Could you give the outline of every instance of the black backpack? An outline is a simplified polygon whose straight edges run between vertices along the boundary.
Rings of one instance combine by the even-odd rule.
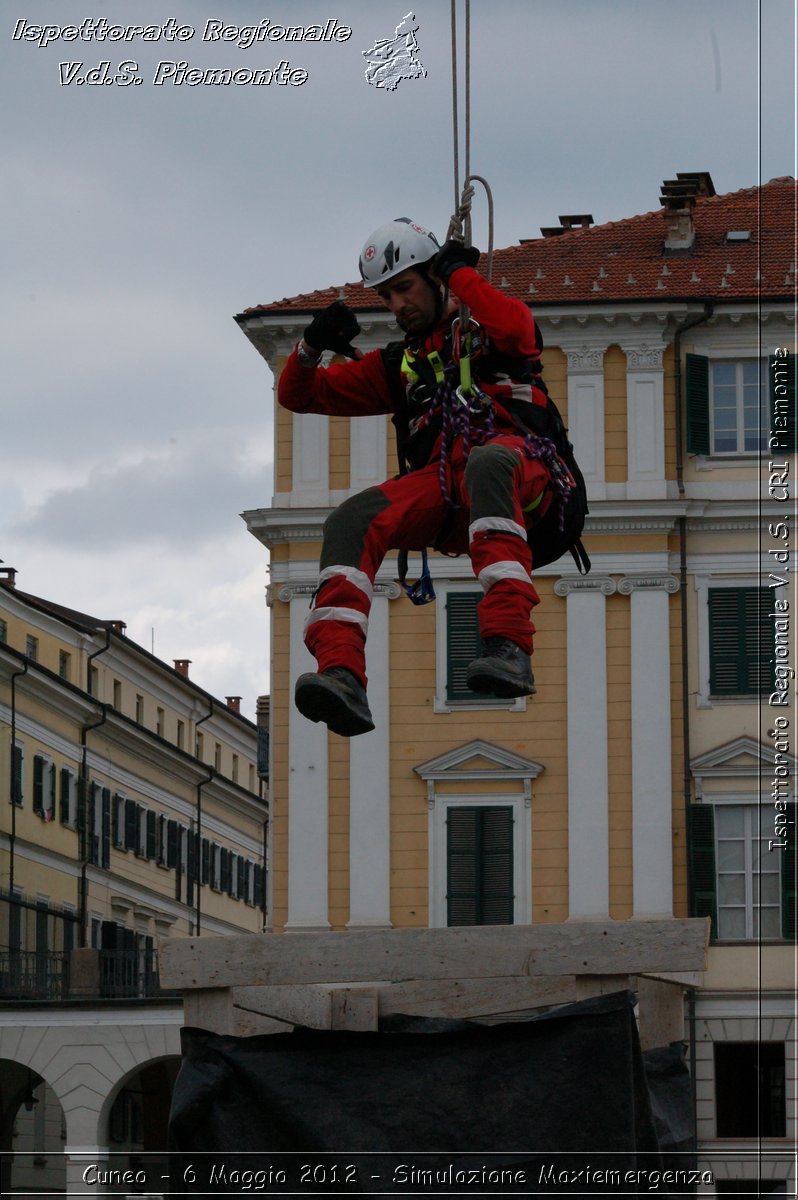
[[[570,551],[580,575],[590,572],[591,563],[581,539],[588,510],[586,485],[561,415],[542,381],[538,379],[535,385],[546,394],[546,406],[522,401],[513,403],[502,400],[502,405],[509,413],[522,433],[545,438],[553,443],[558,457],[566,467],[576,485],[567,492],[562,515],[560,504],[552,503],[542,518],[528,529],[527,538],[533,557],[533,569],[556,561]]]
[[[545,406],[530,402],[501,399],[500,403],[512,418],[522,435],[546,438],[553,444],[558,457],[570,473],[575,485],[568,490],[563,504],[553,502],[543,516],[531,525],[527,532],[527,538],[532,554],[533,569],[554,562],[570,551],[580,575],[590,572],[591,563],[581,540],[588,509],[586,484],[578,464],[561,415],[540,377],[536,376],[533,384],[547,396]],[[405,413],[406,395],[401,375],[401,368],[405,347],[404,342],[391,342],[383,351],[383,359],[396,408],[393,421],[396,431],[400,472],[404,474],[408,470],[404,451],[407,433]]]

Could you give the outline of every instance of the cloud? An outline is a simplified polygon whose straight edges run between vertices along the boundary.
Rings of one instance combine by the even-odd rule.
[[[192,437],[186,444],[177,444],[160,454],[90,470],[83,484],[55,489],[40,503],[22,515],[9,529],[11,536],[40,543],[87,550],[109,549],[120,544],[164,549],[191,546],[198,552],[206,541],[237,528],[239,511],[269,503],[271,463],[264,459],[254,462],[248,446],[237,445],[232,436]]]

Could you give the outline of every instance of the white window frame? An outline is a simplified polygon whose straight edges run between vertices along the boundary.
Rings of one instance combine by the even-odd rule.
[[[761,375],[760,384],[760,414],[763,402],[767,411],[769,382],[767,368],[767,357],[758,354],[746,355],[709,355],[708,389],[710,442],[711,450],[710,456],[714,459],[758,459],[762,454],[765,447],[758,447],[752,450],[746,449],[740,445],[744,437],[744,390],[742,376],[742,369],[745,363],[759,362]],[[715,450],[715,394],[714,365],[733,363],[735,370],[735,386],[736,414],[735,431],[738,446],[733,450]]]
[[[448,626],[446,600],[449,594],[480,591],[479,581],[473,579],[453,582],[434,580],[436,595],[436,630],[435,635],[436,657],[436,683],[432,706],[434,713],[447,714],[467,711],[498,710],[526,712],[526,698],[506,699],[486,696],[476,700],[449,700],[447,693],[448,658],[447,654]]]
[[[761,942],[773,944],[783,941],[781,934],[781,876],[782,854],[780,848],[770,851],[774,856],[778,886],[776,903],[767,907],[775,907],[777,914],[778,934],[763,936],[761,930],[754,930],[754,911],[753,889],[755,870],[753,864],[753,839],[767,841],[759,836],[759,822],[762,809],[769,807],[760,797],[730,795],[720,797],[713,796],[711,800],[715,810],[714,833],[716,903],[718,912],[718,942]],[[721,926],[721,910],[740,906],[721,905],[720,882],[719,841],[720,835],[718,817],[721,810],[742,809],[744,813],[744,830],[743,834],[745,898],[744,902],[745,932],[741,935],[724,935]]]
[[[733,334],[734,340],[712,341],[707,340],[699,342],[688,348],[692,353],[705,357],[709,360],[708,396],[710,441],[712,447],[714,436],[714,421],[712,387],[712,363],[727,360],[739,361],[755,359],[764,360],[767,366],[768,350],[762,343],[761,328],[758,321],[743,329],[738,328]],[[695,459],[696,470],[738,469],[758,461],[759,451],[745,451],[716,453],[711,449],[709,454],[697,455]],[[779,344],[775,339],[771,341],[774,348]],[[766,374],[765,389],[769,385]]]

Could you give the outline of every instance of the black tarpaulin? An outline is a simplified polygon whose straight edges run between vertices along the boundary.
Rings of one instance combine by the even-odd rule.
[[[170,1128],[174,1157],[173,1192],[186,1179],[185,1193],[233,1191],[246,1170],[251,1192],[255,1171],[265,1192],[302,1191],[315,1180],[317,1194],[352,1191],[430,1194],[430,1190],[469,1193],[458,1170],[482,1168],[483,1191],[530,1191],[512,1186],[492,1187],[484,1168],[521,1167],[527,1184],[551,1164],[557,1172],[584,1170],[587,1158],[594,1171],[663,1165],[630,994],[623,992],[568,1006],[527,1020],[489,1026],[460,1021],[393,1018],[383,1023],[378,1034],[298,1029],[286,1034],[241,1038],[218,1036],[193,1028],[183,1029],[183,1061],[174,1092]],[[608,1190],[583,1178],[575,1193]],[[309,1164],[319,1169],[302,1179],[298,1173]],[[413,1171],[445,1171],[444,1176],[413,1175]],[[622,1184],[612,1190],[636,1191]]]

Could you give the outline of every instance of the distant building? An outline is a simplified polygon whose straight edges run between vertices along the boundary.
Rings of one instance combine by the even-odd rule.
[[[164,937],[263,931],[267,924],[266,891],[268,808],[265,780],[258,768],[258,728],[239,712],[239,697],[219,701],[191,681],[187,659],[168,666],[128,638],[122,621],[102,621],[20,590],[14,569],[0,568],[0,988],[0,1153],[3,1163],[2,1192],[82,1190],[83,1151],[97,1155],[165,1149],[166,1117],[179,1058],[180,998],[160,991],[157,944]]]
[[[585,538],[594,569],[582,578],[567,557],[537,572],[536,696],[528,702],[495,702],[467,692],[463,667],[475,655],[478,590],[467,559],[432,558],[437,604],[418,610],[401,597],[393,560],[377,576],[367,661],[376,731],[348,742],[301,718],[292,705],[292,681],[313,664],[301,640],[304,620],[316,582],[322,523],[334,504],[397,471],[390,422],[379,415],[354,421],[275,410],[275,494],[270,507],[245,513],[249,529],[271,553],[273,895],[274,929],[336,929],[508,922],[619,921],[706,914],[714,920],[708,970],[688,1009],[700,1149],[724,1191],[786,1188],[795,1133],[795,1029],[793,1015],[795,908],[795,709],[780,666],[796,646],[778,603],[795,612],[795,530],[785,519],[795,506],[795,181],[788,177],[719,197],[707,172],[664,181],[659,210],[595,227],[589,214],[560,217],[560,225],[494,255],[493,283],[531,306],[544,336],[545,379],[567,422],[589,488],[590,512]],[[277,377],[313,312],[341,297],[358,312],[364,352],[397,338],[396,326],[371,291],[349,284],[246,309],[236,320]]]

